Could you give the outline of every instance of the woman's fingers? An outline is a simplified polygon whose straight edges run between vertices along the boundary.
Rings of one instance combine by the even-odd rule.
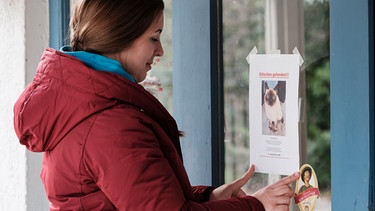
[[[233,196],[237,197],[246,196],[246,194],[242,189],[238,189],[240,190],[236,193],[237,194]]]
[[[210,201],[222,199],[226,199],[231,197],[235,197],[244,196],[247,194],[242,190],[241,191],[241,187],[245,185],[248,180],[250,179],[253,174],[255,170],[255,168],[253,164],[249,169],[242,177],[231,183],[222,185],[219,187],[214,189],[211,194],[210,197]]]
[[[293,196],[294,196],[294,192],[292,188],[291,187],[287,185],[283,185],[283,186],[278,187],[275,189],[273,189],[273,190],[275,194],[275,195],[280,196],[286,196],[290,198]]]
[[[275,189],[282,186],[287,185],[289,185],[294,182],[299,178],[300,174],[299,172],[295,172],[295,173],[284,178],[276,182],[270,186],[271,188]]]
[[[255,166],[253,165],[251,165],[251,166],[245,174],[240,178],[239,178],[232,183],[234,189],[239,189],[245,185],[252,176],[254,174],[255,170]]]
[[[278,210],[288,210],[290,203],[290,199],[294,194],[293,190],[289,185],[294,182],[298,179],[300,175],[299,172],[297,172],[280,180],[271,185],[264,188],[254,194],[254,197],[261,201],[264,206],[267,210],[273,210],[271,211]]]

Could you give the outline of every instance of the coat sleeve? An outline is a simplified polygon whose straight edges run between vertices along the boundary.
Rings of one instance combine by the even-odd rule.
[[[208,202],[203,202],[188,200],[185,196],[179,181],[169,162],[165,157],[153,130],[149,125],[145,124],[145,115],[142,116],[141,111],[129,111],[129,109],[111,109],[100,114],[93,125],[85,143],[83,155],[83,164],[97,185],[114,205],[118,210],[203,210],[229,210],[226,208],[242,208],[237,210],[263,210],[261,209],[249,209],[249,205],[263,208],[259,201],[251,202],[255,198],[250,197],[246,198],[235,198],[228,200]]]
[[[224,200],[213,201],[209,202],[209,197],[214,188],[215,187],[207,186],[193,186],[193,191],[196,198],[200,202],[209,210],[253,210],[260,211],[264,210],[262,203],[255,198],[250,196],[240,197],[236,198],[236,197],[230,199]],[[185,207],[181,210],[191,210],[192,206],[193,205],[187,203]]]
[[[192,188],[196,201],[200,202],[202,202],[200,203],[209,201],[209,198],[211,193],[214,189],[214,187],[208,186],[193,186]]]

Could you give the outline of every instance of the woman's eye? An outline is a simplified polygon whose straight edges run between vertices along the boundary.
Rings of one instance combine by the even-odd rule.
[[[153,41],[155,42],[160,41],[156,38],[152,38]]]

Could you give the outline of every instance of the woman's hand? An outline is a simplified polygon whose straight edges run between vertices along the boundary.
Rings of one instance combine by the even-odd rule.
[[[253,174],[255,170],[255,166],[251,164],[251,166],[247,172],[240,178],[233,182],[228,184],[225,184],[213,190],[210,196],[210,201],[216,200],[227,199],[233,197],[237,197],[246,195],[244,191],[240,188],[245,185],[248,180],[250,179]]]
[[[293,190],[289,185],[294,182],[298,179],[300,175],[299,172],[297,172],[293,174],[278,181],[273,184],[266,187],[260,190],[253,194],[253,197],[257,198],[263,205],[267,211],[285,211],[289,210],[290,200],[290,198],[294,196],[294,192]]]
[[[294,191],[289,185],[299,179],[300,174],[297,172],[293,174],[278,181],[271,185],[265,187],[256,192],[252,196],[258,199],[263,205],[267,211],[285,211],[289,210],[290,200],[294,195]],[[217,200],[227,199],[233,197],[245,196],[247,194],[241,190],[241,187],[244,186],[254,173],[255,167],[253,164],[248,171],[240,178],[233,182],[228,184],[225,184],[213,190],[210,196],[210,201]]]

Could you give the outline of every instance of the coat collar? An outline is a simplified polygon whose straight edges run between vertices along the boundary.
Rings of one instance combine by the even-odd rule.
[[[123,69],[122,65],[116,60],[97,54],[84,51],[73,51],[71,50],[71,46],[64,46],[59,50],[61,51],[72,56],[73,56],[82,61],[89,67],[96,70],[104,71],[114,73],[122,76],[133,82],[137,82],[136,81],[127,71]]]

